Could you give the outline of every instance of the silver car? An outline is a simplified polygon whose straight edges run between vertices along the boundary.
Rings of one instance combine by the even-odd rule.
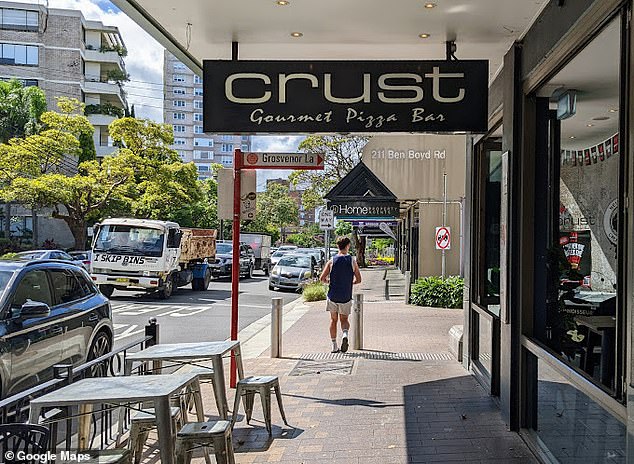
[[[314,270],[314,266],[310,255],[302,254],[292,254],[288,253],[282,257],[272,270],[269,279],[269,290],[275,290],[276,288],[297,290],[301,291],[303,287],[313,276]]]
[[[24,261],[45,260],[59,260],[64,261],[82,268],[86,268],[84,265],[83,260],[77,257],[73,257],[68,253],[62,250],[34,250],[30,251],[18,252],[13,259]]]

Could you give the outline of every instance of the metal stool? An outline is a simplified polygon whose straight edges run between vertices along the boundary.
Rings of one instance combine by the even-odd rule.
[[[192,423],[186,424],[177,434],[175,450],[176,456],[176,464],[187,464],[191,462],[191,453],[194,449],[202,447],[205,454],[205,459],[208,460],[209,456],[207,448],[212,447],[218,464],[235,464],[231,433],[231,422],[222,420],[216,421]]]
[[[102,450],[100,451],[88,450],[84,452],[91,456],[86,460],[82,460],[83,464],[131,464],[132,453],[126,449],[112,449],[110,450]]]
[[[147,440],[150,430],[156,427],[156,417],[153,409],[145,409],[131,418],[129,445],[129,449],[132,453],[135,464],[139,464],[141,460],[144,445]],[[183,426],[183,417],[181,407],[171,407],[170,412],[172,423],[172,430],[177,431]]]
[[[259,393],[261,398],[266,427],[270,436],[272,434],[271,417],[271,389],[274,389],[280,411],[284,424],[288,426],[283,407],[278,376],[252,376],[239,381],[237,385],[231,424],[233,426],[236,422],[241,398],[243,395],[247,422],[248,425],[252,416],[255,393]]]
[[[213,368],[200,366],[185,366],[178,370],[179,373],[193,373],[197,375],[200,384],[211,384],[215,399],[218,412],[222,410],[219,400],[220,396],[216,390],[215,376]],[[193,396],[188,386],[187,395],[186,393],[187,398],[186,402],[188,411],[192,410],[194,405]]]

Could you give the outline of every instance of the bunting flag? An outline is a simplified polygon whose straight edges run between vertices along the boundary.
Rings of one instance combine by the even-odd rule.
[[[561,150],[561,164],[571,166],[586,166],[605,161],[613,155],[619,155],[619,134],[617,133],[608,139],[599,144],[579,150]]]

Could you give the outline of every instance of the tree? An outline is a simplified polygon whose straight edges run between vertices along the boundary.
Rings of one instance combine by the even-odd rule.
[[[5,143],[13,138],[36,134],[41,128],[40,117],[46,110],[46,98],[44,92],[36,86],[25,87],[20,81],[14,79],[9,81],[0,81],[0,143]]]
[[[302,195],[302,203],[305,209],[311,209],[323,204],[324,197],[329,190],[348,174],[361,159],[361,151],[369,139],[367,137],[334,135],[323,136],[319,135],[312,135],[303,140],[299,145],[299,149],[305,152],[325,155],[324,171],[294,171],[289,177],[292,184],[296,186],[301,185],[306,187]]]
[[[270,225],[280,230],[282,242],[285,240],[285,228],[298,222],[298,206],[294,199],[289,196],[289,188],[280,184],[274,183],[269,183],[265,192],[258,194],[257,205],[257,216],[258,225],[266,227]]]
[[[353,232],[353,227],[351,223],[342,220],[338,220],[337,223],[335,230],[335,234],[338,236],[342,236],[351,235]]]

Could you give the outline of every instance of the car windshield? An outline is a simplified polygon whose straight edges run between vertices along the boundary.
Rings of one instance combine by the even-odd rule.
[[[280,266],[292,267],[307,268],[311,268],[311,261],[309,257],[301,256],[287,256],[282,258],[279,262]]]
[[[71,253],[71,257],[76,260],[88,260],[88,254],[86,253]]]
[[[44,256],[45,252],[20,252],[15,255],[17,258],[25,260],[33,260],[40,259]]]
[[[219,254],[228,254],[232,253],[232,245],[230,244],[222,243],[218,243],[216,246],[216,253]]]
[[[115,254],[133,255],[137,254],[147,256],[159,257],[162,255],[164,234],[161,230],[149,228],[125,225],[104,225],[99,229],[99,233],[96,241],[94,251]]]
[[[271,255],[274,257],[279,257],[283,256],[289,252],[283,251],[277,251]]]

